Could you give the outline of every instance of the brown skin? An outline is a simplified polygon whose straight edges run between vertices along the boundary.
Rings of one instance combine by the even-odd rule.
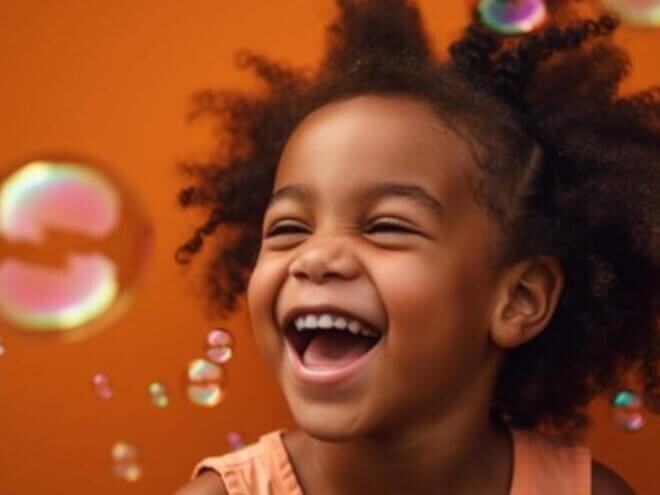
[[[449,129],[427,104],[404,97],[365,95],[324,106],[308,116],[290,137],[278,166],[273,192],[289,185],[304,184],[311,190],[311,199],[287,198],[270,206],[264,218],[262,247],[247,290],[249,313],[256,343],[274,370],[300,430],[284,435],[284,441],[305,494],[428,493],[428,487],[443,486],[443,493],[458,495],[508,495],[512,470],[512,444],[507,431],[489,422],[488,413],[497,374],[508,348],[518,346],[540,333],[552,317],[563,287],[563,276],[556,260],[546,257],[527,259],[508,267],[498,267],[498,254],[505,243],[496,224],[474,200],[473,191],[479,172],[467,143]],[[285,312],[294,305],[326,303],[348,308],[374,323],[384,333],[362,377],[324,391],[298,382],[291,373],[280,324]],[[408,198],[387,195],[371,202],[360,202],[366,189],[381,181],[417,185],[443,205],[440,216]],[[220,493],[217,474],[201,475],[198,490],[178,493]],[[399,223],[407,231],[389,227],[383,221]],[[288,228],[270,236],[275,227]]]
[[[510,346],[532,337],[545,323],[557,297],[559,284],[545,282],[559,277],[542,263],[538,272],[530,271],[531,281],[542,298],[541,309],[522,322],[521,303],[512,304],[513,288],[527,265],[517,267],[500,287],[502,275],[495,270],[497,245],[501,242],[497,226],[475,202],[472,193],[477,170],[468,144],[454,133],[423,103],[408,99],[370,95],[328,105],[311,114],[294,132],[282,155],[275,179],[274,192],[287,185],[304,184],[311,188],[315,199],[310,203],[289,199],[275,204],[265,212],[263,245],[248,287],[248,305],[257,343],[276,373],[301,432],[290,441],[293,457],[308,461],[296,464],[300,480],[307,493],[375,493],[391,490],[410,493],[441,485],[452,494],[506,494],[510,483],[511,447],[508,435],[489,423],[488,414],[495,378],[505,352],[492,341],[503,337]],[[380,350],[373,355],[366,379],[324,392],[298,384],[291,375],[279,324],[285,311],[296,304],[326,302],[353,309],[385,331]],[[409,199],[391,196],[364,205],[358,201],[369,186],[379,182],[411,183],[424,189],[444,206],[441,218]],[[374,228],[376,219],[398,221],[411,232]],[[266,235],[285,220],[301,230],[270,237]]]

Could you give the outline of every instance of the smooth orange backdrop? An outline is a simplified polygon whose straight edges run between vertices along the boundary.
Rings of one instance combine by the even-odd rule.
[[[8,351],[0,359],[0,494],[167,494],[186,480],[195,462],[205,455],[226,452],[225,433],[236,429],[249,443],[272,428],[295,427],[279,390],[251,341],[244,307],[224,322],[205,314],[200,292],[199,262],[186,272],[174,264],[172,254],[201,216],[179,210],[174,199],[184,182],[174,166],[180,160],[202,157],[213,148],[211,121],[185,123],[192,92],[206,88],[259,89],[254,77],[233,67],[233,54],[244,47],[299,65],[316,65],[324,45],[324,29],[336,12],[332,0],[193,0],[185,3],[169,0],[103,1],[3,0],[0,19],[0,170],[30,157],[59,155],[84,156],[105,164],[137,193],[153,223],[155,238],[154,252],[132,308],[120,321],[103,332],[76,344],[23,338],[0,327]],[[604,403],[594,405],[596,427],[589,439],[595,455],[624,475],[642,495],[655,493],[660,420],[651,417],[641,433],[625,434],[610,424]],[[202,355],[205,332],[218,324],[232,329],[237,339],[235,358],[226,366],[229,376],[227,398],[215,409],[204,409],[187,402],[181,383],[187,362]],[[629,89],[658,82],[657,50],[660,46],[660,30],[624,31],[617,36],[631,51],[636,67]],[[426,23],[439,50],[459,32],[467,17],[464,1],[428,0],[419,1]],[[144,471],[142,480],[132,485],[112,477],[110,451],[113,441],[131,439],[140,449]],[[106,372],[114,382],[115,398],[105,402],[91,393],[90,378],[95,372]],[[159,410],[148,401],[147,386],[153,379],[165,382],[171,389],[171,406]]]

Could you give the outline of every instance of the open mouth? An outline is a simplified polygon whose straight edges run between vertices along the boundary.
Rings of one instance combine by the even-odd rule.
[[[304,365],[311,368],[337,368],[351,364],[374,347],[382,337],[382,333],[375,337],[352,333],[346,330],[332,329],[306,329],[300,332],[292,325],[283,332],[285,337],[297,354]]]

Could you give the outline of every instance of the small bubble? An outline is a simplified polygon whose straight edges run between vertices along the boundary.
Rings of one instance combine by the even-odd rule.
[[[113,395],[113,391],[109,379],[105,374],[98,373],[92,376],[92,381],[93,389],[97,396],[104,399],[110,399]]]
[[[234,340],[230,332],[224,329],[214,329],[207,334],[207,342],[208,348],[206,352],[207,358],[211,361],[218,364],[223,364],[229,361],[233,355],[233,350]]]
[[[6,351],[6,347],[1,337],[0,338],[0,356],[4,355]]]
[[[167,391],[165,385],[160,382],[152,382],[149,386],[149,395],[153,404],[157,407],[162,408],[167,407],[169,403],[169,399]]]
[[[244,446],[244,442],[241,436],[238,432],[229,432],[227,435],[227,442],[230,448],[234,451],[238,450]]]
[[[113,471],[116,477],[129,482],[134,482],[141,478],[142,473],[142,469],[139,462],[139,454],[137,448],[131,443],[121,441],[114,444],[111,450],[111,455],[113,462]]]
[[[215,364],[204,359],[195,359],[189,364],[187,374],[187,392],[189,400],[197,405],[205,407],[215,407],[224,397],[224,391],[222,387],[223,372],[221,368]]]
[[[234,342],[232,336],[230,332],[224,329],[215,329],[210,331],[207,335],[207,342],[208,346],[212,347],[225,346],[232,347]]]
[[[510,35],[514,35],[532,32],[543,24],[547,18],[547,8],[543,0],[481,0],[479,4],[478,9],[483,24],[492,30],[501,34]]]
[[[639,430],[643,427],[645,422],[642,412],[642,400],[636,393],[630,390],[621,390],[615,394],[611,401],[611,413],[612,419],[616,425],[625,431],[631,432]]]
[[[215,348],[209,348],[206,353],[208,359],[215,363],[221,364],[225,363],[231,359],[233,350],[229,347],[219,347]]]

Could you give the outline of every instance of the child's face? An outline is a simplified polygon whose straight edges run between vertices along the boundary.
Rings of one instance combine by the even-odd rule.
[[[328,105],[312,113],[296,130],[288,142],[278,165],[273,192],[287,186],[305,187],[311,195],[308,199],[290,196],[272,203],[265,213],[261,251],[247,288],[249,315],[257,344],[275,371],[291,410],[301,428],[320,437],[340,439],[437,418],[451,408],[486,407],[497,367],[488,336],[497,273],[493,267],[499,230],[473,198],[473,186],[479,172],[467,143],[447,128],[428,106],[412,99],[367,95]],[[331,386],[301,382],[293,373],[280,322],[294,305],[336,305],[373,323],[384,335],[372,350],[365,366],[348,379]],[[441,211],[410,197],[392,194],[368,199],[367,192],[383,182],[416,186],[441,205]],[[378,224],[397,221],[406,231]],[[267,235],[277,226],[286,227],[274,236]]]

